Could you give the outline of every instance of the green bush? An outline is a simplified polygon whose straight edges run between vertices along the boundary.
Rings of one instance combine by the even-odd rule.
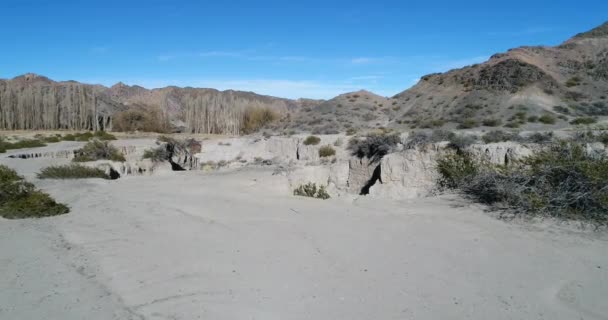
[[[580,117],[570,121],[570,124],[575,125],[587,125],[592,124],[597,122],[597,119],[592,117]]]
[[[56,202],[47,194],[35,189],[34,185],[26,181],[13,170],[3,165],[0,165],[0,216],[9,219],[17,219],[53,216],[68,213],[70,209],[66,206]]]
[[[537,122],[538,122],[539,117],[537,116],[529,116],[527,119],[527,121],[532,123]]]
[[[483,126],[494,127],[500,126],[502,123],[503,122],[499,119],[493,118],[489,118],[491,119],[484,119],[482,122]]]
[[[472,119],[465,119],[458,124],[457,128],[460,129],[469,129],[474,128],[478,126],[478,122],[476,120]]]
[[[104,170],[97,168],[93,168],[77,164],[69,164],[71,165],[55,166],[47,167],[41,170],[41,172],[37,174],[38,178],[43,179],[72,179],[95,178],[110,179],[110,176],[105,173]]]
[[[308,183],[304,185],[301,185],[297,188],[294,191],[294,195],[298,196],[302,196],[316,198],[325,200],[330,198],[330,196],[327,192],[324,186],[319,186],[318,189],[315,183]]]
[[[581,79],[578,77],[572,77],[566,81],[566,86],[568,87],[572,87],[580,85]]]
[[[73,161],[78,162],[83,162],[101,160],[121,161],[125,161],[124,156],[119,152],[117,148],[113,146],[106,141],[94,140],[88,142],[84,147],[75,151],[75,156]]]
[[[556,118],[549,114],[544,114],[538,118],[538,121],[544,124],[555,124],[556,122]]]
[[[2,138],[0,138],[0,153],[4,153],[8,150],[19,149],[30,148],[43,147],[47,145],[43,142],[39,140],[35,139],[29,139],[13,142],[8,142],[6,141]]]
[[[334,156],[336,153],[335,149],[332,147],[328,145],[324,146],[322,146],[319,150],[319,155],[321,158]]]
[[[304,140],[303,144],[306,145],[317,145],[319,144],[321,140],[319,137],[315,136],[309,136]]]
[[[608,225],[608,189],[605,184],[608,179],[608,160],[605,155],[587,152],[584,144],[562,141],[550,145],[533,155],[505,166],[489,165],[467,153],[453,153],[440,158],[437,163],[440,175],[439,186],[455,189],[474,201],[489,205],[493,208],[511,214],[552,216],[558,218],[583,220],[602,225]]]

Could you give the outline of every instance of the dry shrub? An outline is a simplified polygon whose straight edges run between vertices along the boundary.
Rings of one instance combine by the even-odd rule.
[[[520,161],[514,162],[506,166],[491,165],[473,158],[471,154],[464,152],[449,154],[438,160],[438,170],[441,175],[440,186],[456,189],[469,198],[477,202],[489,205],[494,209],[501,209],[511,214],[549,216],[567,219],[575,219],[587,221],[600,225],[608,225],[608,159],[605,155],[587,151],[584,144],[562,141],[551,144],[539,152]]]
[[[146,109],[140,108],[132,108],[128,110],[116,113],[112,119],[113,129],[115,131],[131,132],[133,131],[156,132],[163,133],[169,131],[170,124],[158,108],[150,108]]]
[[[93,140],[89,142],[82,148],[74,151],[75,155],[73,159],[74,162],[83,162],[101,160],[121,161],[125,161],[123,154],[115,147],[106,141]]]
[[[294,191],[294,195],[301,196],[316,198],[325,200],[330,198],[330,196],[327,192],[324,186],[322,186],[322,185],[318,187],[315,183],[308,183],[304,185],[301,185],[297,188]]]
[[[336,153],[335,149],[329,145],[325,145],[320,148],[318,152],[319,152],[319,155],[321,158],[334,156]]]
[[[269,108],[256,107],[254,108],[247,108],[243,113],[241,127],[241,131],[246,134],[252,133],[257,131],[261,128],[279,118],[279,114],[275,111]]]
[[[367,136],[360,138],[355,137],[350,140],[347,148],[353,156],[357,156],[358,158],[362,158],[366,157],[374,162],[379,161],[384,156],[394,150],[401,141],[399,135],[395,134],[371,134]]]

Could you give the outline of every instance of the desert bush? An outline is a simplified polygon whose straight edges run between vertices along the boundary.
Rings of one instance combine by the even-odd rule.
[[[374,162],[380,160],[385,155],[392,151],[401,141],[400,137],[395,134],[370,134],[365,137],[358,138],[356,137],[352,137],[347,148],[353,156],[360,158],[366,157]]]
[[[554,143],[531,156],[504,166],[490,165],[475,159],[469,153],[449,154],[438,160],[437,167],[441,177],[438,185],[455,189],[472,200],[489,205],[494,209],[500,209],[511,214],[549,216],[568,219],[579,219],[602,225],[608,225],[608,160],[604,154],[588,153],[583,144],[562,141]]]
[[[482,121],[482,125],[485,126],[492,127],[496,127],[502,125],[502,121],[499,119],[493,118],[489,118],[491,119],[485,119]]]
[[[405,149],[414,149],[421,146],[425,146],[431,144],[446,141],[451,141],[455,137],[455,133],[445,130],[434,130],[431,132],[419,131],[415,131],[410,134],[407,138],[404,144]]]
[[[544,124],[555,124],[556,122],[556,118],[549,114],[544,114],[538,118],[538,121]]]
[[[153,161],[153,162],[157,162],[168,161],[168,160],[171,156],[169,152],[165,146],[158,146],[158,147],[151,149],[144,150],[143,159],[149,159]]]
[[[155,162],[161,162],[165,161],[172,162],[173,157],[175,154],[179,154],[188,156],[200,152],[202,148],[202,144],[194,139],[179,140],[168,136],[158,136],[156,143],[157,147],[150,149],[144,151],[143,159],[149,159]],[[225,144],[218,144],[219,145],[227,145]]]
[[[304,145],[317,145],[319,144],[321,140],[319,137],[312,135],[313,136],[308,136],[303,142]]]
[[[146,108],[146,109],[135,107],[128,110],[115,113],[112,120],[112,128],[114,131],[131,132],[135,131],[152,132],[157,132],[162,133],[167,132],[169,128],[169,124],[163,115],[161,110],[158,108]]]
[[[298,196],[302,196],[316,198],[325,200],[330,198],[330,196],[327,192],[324,186],[320,185],[322,186],[317,187],[315,183],[308,183],[304,185],[301,185],[294,190],[294,195]]]
[[[61,136],[61,140],[66,141],[89,141],[94,138],[98,140],[107,141],[112,140],[116,140],[115,136],[105,131],[99,131],[93,132],[87,131],[87,132],[68,134],[62,137]]]
[[[3,139],[0,139],[0,152],[6,152],[6,150],[20,149],[29,148],[43,147],[47,145],[44,142],[37,139],[27,139],[14,142],[8,142]]]
[[[517,141],[523,143],[545,144],[550,143],[554,141],[554,137],[553,132],[536,132],[532,134],[524,136],[520,135],[517,136],[515,141]]]
[[[69,164],[71,165],[56,166],[52,166],[44,168],[37,175],[38,178],[43,179],[72,179],[95,178],[110,179],[110,176],[106,174],[102,169],[89,167],[77,164]]]
[[[580,132],[575,132],[573,136],[572,136],[570,140],[577,143],[587,144],[589,143],[600,142],[606,145],[608,145],[608,132],[594,133],[596,132],[590,131],[582,131]]]
[[[592,117],[580,117],[575,119],[574,118],[571,122],[570,120],[570,124],[575,125],[587,125],[592,124],[597,122],[597,119]]]
[[[513,141],[517,140],[517,134],[500,130],[493,130],[495,131],[490,131],[486,133],[482,136],[482,139],[484,143],[493,143],[509,141]]]
[[[241,124],[241,131],[246,134],[252,133],[257,131],[261,128],[279,118],[279,114],[275,111],[269,108],[265,107],[252,107],[246,109],[243,113]]]
[[[56,202],[47,194],[35,189],[34,185],[26,181],[13,170],[3,165],[0,165],[0,216],[9,219],[17,219],[53,216],[68,213],[70,209],[66,206]]]
[[[581,79],[578,77],[573,77],[569,79],[568,79],[565,84],[567,87],[571,87],[578,86],[580,83]]]
[[[346,131],[346,135],[351,136],[356,134],[357,132],[358,131],[354,128],[348,128]]]
[[[467,135],[457,134],[459,135],[454,135],[449,141],[448,147],[456,150],[460,151],[464,150],[471,145],[477,143],[478,139],[479,140],[478,136],[474,135]]]
[[[334,156],[336,153],[335,149],[329,145],[327,145],[321,147],[318,152],[321,158]]]
[[[124,156],[120,153],[118,149],[107,142],[108,141],[93,140],[86,144],[84,147],[75,151],[74,150],[75,156],[72,160],[76,162],[81,162],[101,160],[125,161]]]
[[[458,124],[457,128],[460,129],[469,129],[474,128],[478,126],[478,122],[476,120],[472,119],[464,119]]]
[[[570,114],[570,109],[566,108],[568,107],[560,106],[555,106],[554,105],[553,110],[559,113],[566,114],[566,115]]]
[[[472,157],[468,152],[451,152],[442,157],[437,160],[437,169],[441,177],[438,182],[441,187],[453,189],[463,185],[472,177],[477,174],[480,165]]]
[[[530,115],[527,119],[527,122],[533,123],[538,122],[539,117],[537,116],[533,116],[535,115],[531,116]]]

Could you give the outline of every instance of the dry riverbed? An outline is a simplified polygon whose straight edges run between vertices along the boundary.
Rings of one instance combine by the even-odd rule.
[[[38,220],[0,220],[0,319],[389,319],[607,319],[608,311],[608,240],[604,233],[587,232],[549,222],[528,225],[497,220],[477,206],[470,205],[451,196],[401,201],[348,196],[324,201],[292,196],[284,176],[272,175],[272,170],[257,167],[228,172],[205,173],[201,171],[171,172],[149,176],[129,176],[113,181],[88,179],[73,181],[35,180],[36,185],[71,207],[71,214]],[[1,160],[29,178],[47,159],[5,159]]]

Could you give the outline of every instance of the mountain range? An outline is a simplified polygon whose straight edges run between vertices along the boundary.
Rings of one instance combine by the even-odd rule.
[[[119,83],[111,87],[81,83],[74,81],[55,81],[32,73],[0,81],[0,129],[8,130],[23,129],[29,130],[60,129],[85,130],[145,130],[202,133],[240,134],[245,132],[243,119],[252,117],[250,110],[266,110],[265,127],[276,132],[310,131],[316,133],[326,133],[383,127],[390,128],[458,128],[463,129],[497,127],[532,129],[558,128],[579,123],[587,124],[605,120],[608,114],[608,22],[592,30],[577,35],[557,46],[524,46],[493,55],[487,62],[441,73],[426,75],[414,86],[392,97],[382,97],[366,90],[343,94],[329,100],[300,99],[294,100],[256,94],[242,91],[170,87],[151,89]]]

